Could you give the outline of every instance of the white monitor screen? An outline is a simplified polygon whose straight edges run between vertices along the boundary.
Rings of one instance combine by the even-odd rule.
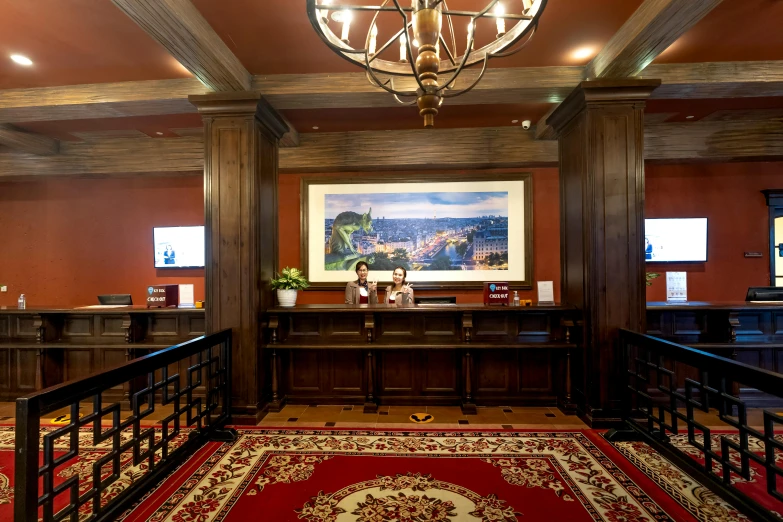
[[[707,260],[707,218],[670,218],[668,219],[645,219],[645,240],[644,244],[645,258],[647,262],[703,262]]]
[[[204,226],[189,226],[187,227],[156,227],[153,230],[155,268],[205,267],[205,245]]]

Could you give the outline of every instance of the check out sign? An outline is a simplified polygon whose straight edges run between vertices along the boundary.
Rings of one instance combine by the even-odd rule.
[[[484,282],[484,305],[509,305],[509,286],[507,282]]]

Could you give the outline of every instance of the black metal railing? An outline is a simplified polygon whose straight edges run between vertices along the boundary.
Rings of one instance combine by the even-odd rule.
[[[45,521],[97,521],[112,520],[209,438],[229,439],[234,433],[222,429],[230,419],[231,403],[231,330],[225,330],[158,351],[115,368],[82,379],[61,384],[18,399],[16,409],[16,433],[14,522]],[[66,409],[68,414],[59,416],[67,423],[62,426],[41,426],[41,416]],[[106,398],[116,396],[118,387],[126,391],[125,401],[111,401]]]
[[[733,487],[734,477],[750,480],[752,461],[765,469],[767,494],[778,500],[783,500],[779,478],[783,478],[783,469],[775,463],[783,448],[783,439],[775,437],[775,427],[783,428],[783,416],[763,409],[762,425],[748,423],[748,408],[739,393],[740,383],[776,397],[783,397],[783,375],[651,336],[621,329],[619,340],[627,388],[623,396],[623,419],[633,431],[665,456],[689,472],[698,474],[704,484],[754,520],[779,520],[757,501]],[[681,430],[687,432],[687,445],[696,448],[701,460],[692,458],[671,441],[670,435],[679,435]],[[710,413],[715,417],[702,416],[702,420],[713,418],[720,421],[730,433],[713,434],[712,429],[695,418],[698,411]],[[629,437],[628,432],[614,431],[606,437],[617,441]]]

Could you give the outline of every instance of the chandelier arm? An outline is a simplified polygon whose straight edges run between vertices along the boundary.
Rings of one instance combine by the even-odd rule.
[[[370,41],[372,37],[372,30],[376,23],[377,18],[381,11],[377,11],[373,16],[371,21],[370,28],[366,35],[365,44],[364,48],[369,51]],[[388,2],[390,0],[384,0],[380,7],[384,7]],[[375,52],[373,55],[373,58],[379,54],[379,52]],[[386,48],[382,48],[381,51],[382,51]]]
[[[442,34],[439,35],[439,40],[443,45],[445,51],[449,60],[452,64],[452,65],[456,65],[456,63],[454,59],[454,57],[448,47],[447,43]]]
[[[412,50],[411,39],[407,33],[408,21],[407,16],[397,0],[392,0],[398,9],[403,21],[403,26],[406,33],[406,43],[408,58],[413,75],[422,92],[427,92],[420,78],[413,59],[413,54]],[[493,0],[496,2],[499,0]]]
[[[492,53],[491,56],[494,57],[507,57],[513,55],[517,53],[526,47],[530,42],[538,27],[538,24],[533,26],[533,27],[527,39],[520,46],[515,49],[508,51],[500,53]]]
[[[407,31],[407,28],[411,26],[413,22],[409,22],[406,27],[406,28],[399,31],[392,37],[382,46],[378,49],[376,53],[370,58],[370,62],[374,61],[377,56],[378,56],[395,42],[403,32]]]
[[[365,62],[367,65],[365,69],[366,74],[370,83],[394,95],[407,96],[417,96],[416,91],[398,91],[393,88],[393,83],[391,78],[384,83],[383,84],[369,65],[369,53],[365,51]],[[387,87],[390,82],[392,87]]]
[[[462,90],[446,93],[438,94],[442,98],[450,98],[462,95],[472,90],[481,80],[486,72],[488,63],[489,55],[485,55],[484,61],[481,72],[475,81],[468,87]]]
[[[452,42],[453,52],[454,57],[457,55],[457,51],[455,35],[452,20],[450,15],[447,15],[447,19],[450,33]],[[452,53],[448,53],[450,60],[453,65],[457,65],[452,57]],[[448,12],[448,6],[445,0],[443,0],[444,7]],[[444,41],[444,47],[448,52],[448,47]]]

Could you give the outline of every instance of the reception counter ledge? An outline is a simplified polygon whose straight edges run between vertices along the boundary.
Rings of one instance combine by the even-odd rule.
[[[465,413],[474,413],[477,405],[559,405],[565,410],[572,410],[570,379],[571,358],[581,334],[571,331],[579,325],[577,309],[563,306],[506,307],[475,305],[389,306],[382,305],[301,305],[294,308],[275,308],[268,311],[266,342],[271,360],[272,399],[269,411],[278,411],[285,402],[300,404],[363,404],[366,412],[376,411],[378,404],[433,405],[461,405]]]
[[[204,309],[164,309],[128,306],[115,308],[79,308],[33,307],[21,310],[14,308],[0,308],[0,401],[8,401],[40,389],[119,365],[129,360],[204,334],[205,328]],[[130,389],[118,390],[108,399],[117,400],[127,396]]]
[[[716,302],[694,302],[682,303],[648,302],[647,307],[647,334],[692,347],[756,367],[783,374],[783,303]],[[733,386],[735,395],[740,396],[749,406],[764,407],[781,407],[779,401],[752,388],[752,383],[738,383]],[[677,372],[682,386],[686,377],[700,378],[690,369],[680,368]]]

